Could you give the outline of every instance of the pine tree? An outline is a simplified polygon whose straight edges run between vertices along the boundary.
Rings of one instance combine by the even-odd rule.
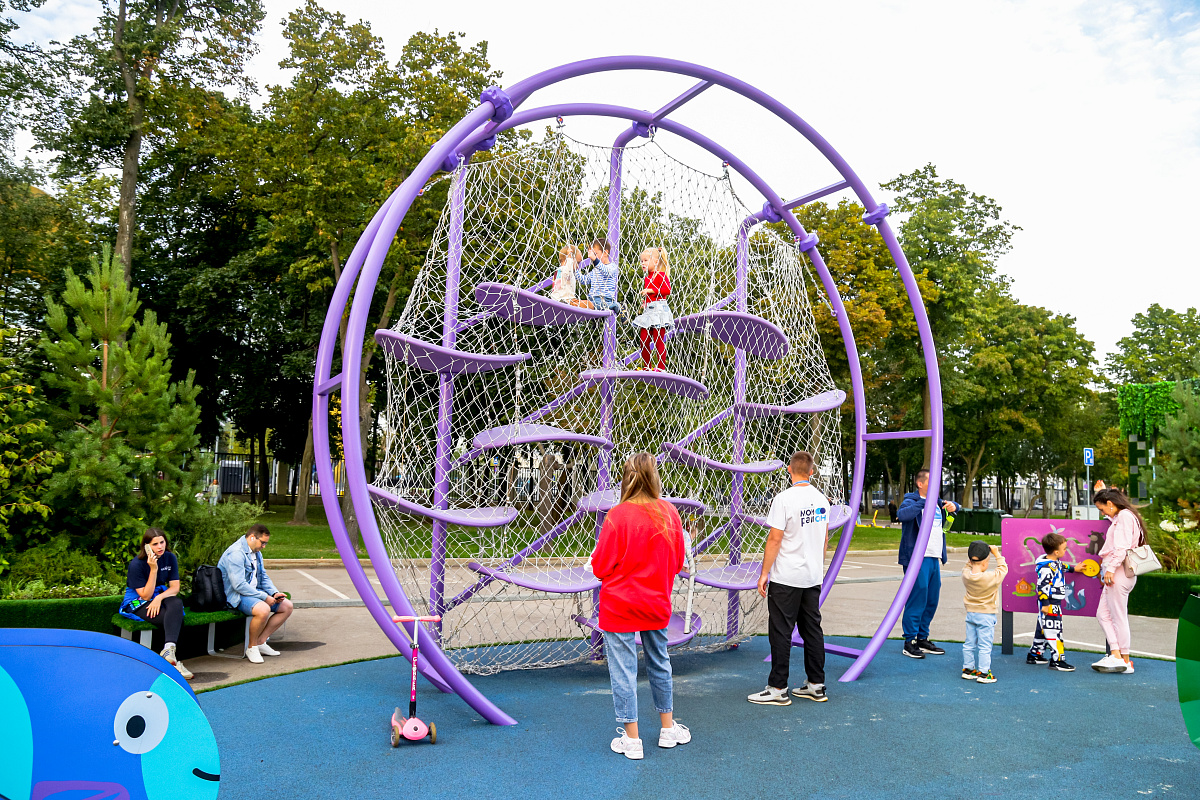
[[[135,539],[148,525],[179,530],[199,509],[194,497],[203,484],[203,466],[193,453],[199,442],[196,429],[200,416],[193,373],[180,382],[171,382],[170,336],[150,310],[137,322],[137,289],[127,287],[122,266],[106,245],[100,259],[92,258],[86,283],[69,270],[60,304],[47,296],[48,313],[41,348],[54,370],[43,375],[46,386],[57,395],[60,434],[58,446],[67,464],[48,481],[50,499],[57,510],[56,521],[84,542],[109,565],[123,564],[136,549]]]

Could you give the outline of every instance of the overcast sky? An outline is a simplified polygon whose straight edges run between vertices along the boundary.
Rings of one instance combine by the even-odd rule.
[[[418,30],[463,31],[470,41],[488,40],[490,60],[509,84],[560,63],[604,55],[645,54],[689,60],[732,74],[774,95],[816,127],[871,187],[932,161],[940,173],[1000,202],[1006,218],[1023,229],[1001,264],[1019,300],[1071,315],[1103,354],[1131,330],[1130,317],[1155,302],[1180,310],[1198,304],[1200,273],[1194,242],[1200,177],[1200,3],[1091,0],[1085,2],[962,0],[907,2],[678,3],[614,0],[605,3],[533,2],[380,3],[363,0],[325,0],[326,7],[369,22],[396,59],[405,40]],[[832,182],[837,176],[797,134],[724,91],[710,90],[677,117],[732,149],[789,199]],[[609,102],[655,109],[693,83],[686,79],[609,74],[570,82],[535,96],[538,105],[556,100]],[[49,0],[36,15],[21,15],[24,36],[42,41],[67,38],[92,26],[98,5],[80,0]],[[268,15],[252,70],[261,86],[286,80],[276,65],[286,50],[279,23],[299,0],[266,0]],[[570,119],[567,132],[588,142],[609,143],[623,124]],[[719,171],[719,165],[662,137],[664,147],[707,171]]]

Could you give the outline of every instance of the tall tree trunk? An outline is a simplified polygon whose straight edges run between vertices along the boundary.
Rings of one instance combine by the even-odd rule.
[[[1047,477],[1039,474],[1040,492],[1042,500],[1043,510],[1042,518],[1049,519],[1052,515],[1052,501],[1048,498],[1047,485],[1048,482]]]
[[[256,472],[255,449],[255,437],[251,434],[249,442],[250,447],[249,462],[249,479],[251,499],[251,504],[257,505],[256,488]]]
[[[259,484],[262,490],[265,510],[270,511],[270,504],[271,482],[269,478],[269,467],[266,443],[266,429],[264,428],[259,433]]]
[[[903,501],[903,497],[907,490],[907,462],[901,459],[900,463],[899,476],[896,493],[897,497],[896,504],[898,510]]]
[[[965,459],[966,469],[963,504],[963,508],[974,508],[974,489],[986,448],[986,443],[980,447],[977,453],[970,457]]]
[[[314,458],[313,423],[310,413],[307,436],[299,471],[294,514],[292,524],[309,525],[307,516],[312,469]]]

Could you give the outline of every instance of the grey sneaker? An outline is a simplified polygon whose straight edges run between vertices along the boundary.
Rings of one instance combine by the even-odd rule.
[[[788,695],[788,691],[786,687],[782,689],[778,689],[768,686],[763,691],[747,696],[749,702],[757,704],[786,706],[791,704],[791,699]]]
[[[672,748],[679,744],[685,744],[691,741],[691,734],[689,729],[675,720],[672,728],[661,730],[659,739],[658,746],[664,748]]]
[[[813,684],[806,682],[803,686],[792,689],[791,694],[795,697],[809,699],[818,702],[826,702],[828,699],[825,686],[824,684]]]
[[[633,760],[640,760],[644,758],[642,739],[631,739],[625,734],[623,726],[616,729],[620,736],[612,740],[610,747],[616,753],[624,754],[626,758]]]
[[[177,664],[176,651],[176,643],[168,643],[160,652],[160,656],[165,659],[169,663],[173,665]]]

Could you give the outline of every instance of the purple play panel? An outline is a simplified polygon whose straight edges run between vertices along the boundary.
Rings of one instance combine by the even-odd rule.
[[[698,382],[688,377],[672,373],[640,370],[595,369],[582,372],[579,376],[584,383],[595,383],[607,380],[632,380],[644,382],[677,395],[692,399],[705,399],[710,391]]]
[[[609,489],[590,493],[582,497],[578,503],[579,510],[586,513],[602,513],[607,512],[620,503],[620,489]],[[697,514],[704,514],[707,510],[707,506],[700,501],[686,498],[665,497],[663,499],[669,502],[678,509],[688,509]]]
[[[667,646],[672,647],[689,642],[698,634],[702,621],[699,614],[693,612],[690,632],[684,633],[684,616],[679,613],[672,613],[667,628]],[[596,618],[586,618],[576,614],[573,619],[582,626],[595,631],[599,631],[598,623]],[[635,634],[635,644],[642,645],[640,634]]]
[[[704,333],[720,341],[759,357],[778,360],[788,353],[789,345],[786,335],[781,329],[769,321],[755,315],[743,312],[722,310],[705,312],[679,318],[675,321],[676,331],[681,332],[692,331]]]
[[[746,419],[753,419],[791,414],[812,413],[834,410],[841,407],[846,399],[846,392],[839,390],[831,390],[786,406],[751,403],[736,403],[734,407],[736,412]]]
[[[695,574],[695,582],[717,588],[736,591],[744,591],[756,589],[762,566],[761,562],[749,562],[741,564],[697,570]]]
[[[486,356],[479,353],[469,353],[463,350],[455,350],[392,331],[375,331],[375,339],[389,356],[399,359],[410,366],[430,372],[439,372],[445,375],[458,375],[502,369],[531,359],[530,353],[519,353],[509,356]]]
[[[368,493],[386,505],[396,507],[405,512],[450,524],[468,527],[493,527],[505,525],[516,519],[519,513],[515,507],[487,507],[464,509],[448,509],[444,510],[429,508],[393,494],[376,486],[368,485]]]
[[[481,283],[476,286],[474,294],[477,302],[497,316],[526,326],[549,326],[573,324],[601,320],[611,315],[612,311],[580,308],[510,285],[498,283]]]
[[[614,444],[603,437],[569,431],[553,426],[531,423],[518,424],[501,426],[483,431],[475,436],[472,443],[473,447],[479,449],[494,449],[506,446],[532,443],[557,441],[583,443],[606,449],[612,449]]]
[[[576,567],[526,573],[518,571],[507,571],[486,567],[476,562],[468,562],[467,567],[474,571],[500,581],[536,591],[567,594],[593,591],[599,588],[602,583],[585,567]]]
[[[778,460],[759,461],[739,464],[718,461],[699,454],[678,445],[668,443],[661,446],[668,459],[692,467],[738,473],[767,473],[775,471],[784,466],[783,462]]]

